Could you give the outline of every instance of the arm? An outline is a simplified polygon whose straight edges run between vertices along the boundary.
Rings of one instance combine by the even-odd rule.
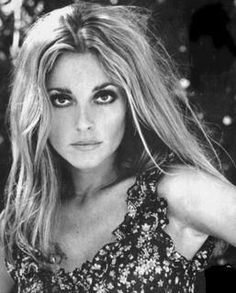
[[[3,248],[0,245],[0,293],[10,293],[12,288],[13,288],[14,284],[13,280],[11,278],[7,272],[6,270],[4,256]]]
[[[180,166],[175,166],[170,171],[170,175],[165,175],[160,183],[158,187],[158,192],[167,199],[170,221],[169,230],[175,237],[176,231],[181,230],[180,234],[184,235],[181,240],[178,240],[176,235],[177,242],[190,243],[186,238],[192,239],[192,243],[199,239],[199,248],[209,234],[224,240],[234,246],[236,246],[236,187],[229,183],[224,182],[217,178],[202,171],[191,168]],[[183,251],[187,251],[183,243]],[[173,227],[179,227],[175,230]],[[193,255],[192,251],[189,255]]]

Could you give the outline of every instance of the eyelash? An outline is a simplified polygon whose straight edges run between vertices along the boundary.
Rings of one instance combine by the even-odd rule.
[[[110,104],[114,102],[117,98],[117,94],[114,92],[110,90],[103,90],[99,92],[94,96],[94,98],[92,99],[96,100],[96,103],[102,105]],[[100,98],[107,97],[109,96],[112,98],[108,101],[104,101],[100,102],[97,100]]]
[[[102,90],[95,94],[95,95],[93,98],[93,100],[96,104],[101,105],[105,105],[113,103],[117,98],[117,94],[113,91],[109,90]],[[73,101],[73,100],[69,95],[61,93],[53,93],[55,94],[51,94],[50,99],[53,105],[54,106],[58,108],[62,108],[70,106]],[[62,98],[64,101],[68,101],[69,102],[65,104],[67,105],[62,105],[57,101]],[[99,98],[108,97],[108,96],[110,97],[109,101],[99,101]]]
[[[72,98],[69,96],[65,94],[57,93],[53,94],[50,97],[50,99],[53,105],[54,106],[58,108],[62,108],[66,107],[70,105],[72,101]],[[57,102],[60,98],[61,98],[67,101],[70,101],[70,103],[65,105],[61,105],[61,104]]]

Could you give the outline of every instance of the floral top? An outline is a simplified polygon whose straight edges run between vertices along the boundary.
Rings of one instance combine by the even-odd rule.
[[[16,265],[13,267],[10,263],[6,262],[7,269],[15,281],[18,285],[18,292],[22,293],[57,292],[95,292],[99,293],[114,292],[121,293],[125,292],[140,293],[152,292],[159,293],[191,293],[195,292],[195,283],[197,274],[205,269],[214,246],[215,239],[210,236],[191,260],[188,260],[175,250],[174,244],[171,238],[163,229],[168,223],[167,214],[167,203],[165,199],[159,196],[156,191],[157,182],[160,177],[161,172],[155,169],[144,173],[137,177],[135,183],[128,191],[127,203],[128,207],[128,211],[123,222],[112,232],[116,237],[115,241],[106,245],[97,252],[92,261],[85,262],[81,267],[71,272],[66,272],[62,268],[55,272],[49,270],[41,267],[30,257],[18,249],[15,252],[15,259]]]

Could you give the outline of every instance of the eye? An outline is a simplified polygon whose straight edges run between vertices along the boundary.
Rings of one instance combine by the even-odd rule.
[[[117,94],[114,92],[110,90],[109,91],[107,90],[106,90],[98,92],[95,96],[94,99],[97,104],[109,104],[113,102],[117,99]]]
[[[65,107],[69,106],[72,102],[72,98],[69,96],[65,94],[55,93],[53,94],[52,95],[51,93],[50,98],[53,106],[60,108],[58,107]]]

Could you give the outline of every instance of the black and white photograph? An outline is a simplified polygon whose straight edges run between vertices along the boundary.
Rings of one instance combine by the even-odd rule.
[[[236,293],[236,0],[0,0],[0,293]]]

